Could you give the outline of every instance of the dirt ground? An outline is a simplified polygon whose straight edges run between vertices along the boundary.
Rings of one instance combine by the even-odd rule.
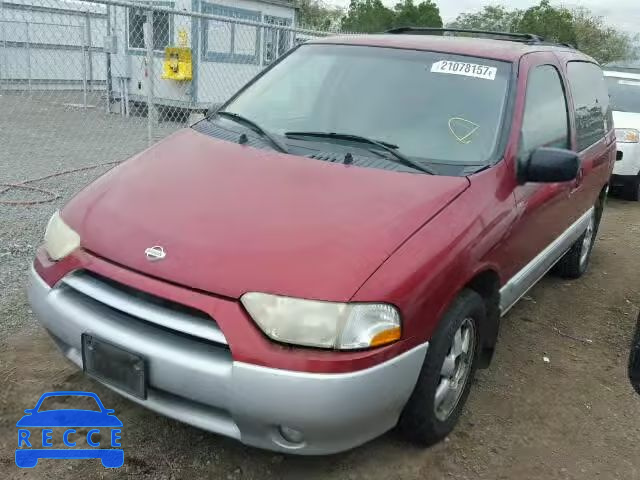
[[[0,345],[0,464],[4,478],[155,478],[159,479],[208,478],[229,480],[252,479],[462,479],[640,479],[640,401],[628,383],[625,370],[631,332],[640,302],[640,205],[610,199],[589,273],[577,282],[546,277],[504,318],[496,357],[490,369],[479,373],[465,412],[457,429],[446,441],[430,449],[419,449],[406,444],[393,432],[352,451],[328,457],[292,457],[249,448],[238,443],[164,418],[121,398],[95,382],[84,377],[60,355],[46,333],[37,327],[23,293],[18,294],[12,309],[1,308],[3,320],[6,315],[23,318]],[[43,391],[62,390],[92,390],[123,420],[124,467],[108,471],[96,460],[73,461],[41,460],[34,470],[17,469],[13,458],[17,440],[16,422],[24,409],[32,407]]]
[[[28,266],[51,212],[62,205],[74,192],[104,171],[105,167],[39,181],[37,186],[55,191],[60,197],[49,203],[33,206],[0,206],[0,478],[16,479],[31,478],[105,479],[122,478],[159,479],[207,478],[224,480],[269,479],[387,480],[392,479],[640,479],[640,397],[634,394],[626,377],[626,363],[632,330],[640,305],[640,205],[613,199],[608,203],[590,271],[581,280],[569,281],[547,276],[503,320],[497,352],[490,370],[480,371],[458,427],[447,441],[427,450],[410,446],[392,432],[348,453],[316,458],[286,456],[257,450],[152,413],[84,377],[63,358],[30,311],[24,288]],[[146,146],[146,123],[141,119],[106,116],[97,109],[81,112],[43,94],[32,100],[0,94],[0,183],[24,180],[79,167],[124,159]],[[98,460],[41,460],[35,469],[18,469],[13,460],[18,438],[15,424],[26,408],[32,408],[42,393],[54,390],[86,390],[96,392],[108,408],[113,408],[123,423],[124,467],[107,471]],[[39,199],[26,191],[10,191],[2,199]],[[163,124],[157,131],[159,138],[178,126]]]

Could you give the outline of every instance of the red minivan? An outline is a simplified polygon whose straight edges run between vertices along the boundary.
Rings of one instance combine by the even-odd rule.
[[[564,277],[580,277],[587,269],[617,152],[607,90],[601,69],[594,60],[569,46],[549,44],[535,35],[497,34],[402,28],[380,35],[330,37],[305,43],[268,68],[204,120],[174,134],[108,172],[86,188],[51,218],[30,275],[29,302],[65,356],[91,376],[133,401],[168,416],[256,447],[301,454],[326,454],[355,447],[396,426],[416,443],[431,445],[453,430],[467,397],[475,368],[487,366],[495,347],[500,318],[551,268]]]

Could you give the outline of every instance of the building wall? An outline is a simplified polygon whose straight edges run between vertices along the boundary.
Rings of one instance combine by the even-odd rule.
[[[188,45],[192,50],[192,57],[194,77],[193,82],[178,82],[159,78],[165,55],[160,51],[154,52],[153,70],[154,74],[153,96],[168,105],[189,105],[193,107],[204,107],[224,101],[254,76],[268,63],[265,58],[264,44],[266,34],[265,29],[226,23],[213,25],[217,22],[186,16],[174,15],[170,20],[171,37],[174,45],[178,43],[178,34],[182,28],[188,33]],[[152,1],[151,3],[181,10],[217,14],[218,7],[230,7],[229,12],[251,12],[256,16],[250,20],[261,22],[270,17],[284,18],[291,25],[295,25],[295,8],[288,6],[252,0],[172,0],[170,1]],[[132,49],[128,44],[128,9],[117,7],[114,24],[123,54],[129,54],[130,72],[128,84],[130,98],[142,101],[146,98],[148,85],[147,77],[146,52],[141,49]],[[206,51],[204,47],[204,35],[208,35],[208,30],[215,27],[224,30],[227,35],[231,29],[237,35],[254,35],[256,39],[255,59],[249,61],[231,56],[226,58]],[[115,76],[119,71],[124,73],[129,67],[116,65],[113,69]],[[210,34],[206,40],[216,36]]]
[[[106,25],[110,22],[112,34],[116,41],[107,43],[110,52],[113,92],[116,98],[124,95],[121,78],[125,80],[130,100],[145,102],[150,83],[148,75],[153,71],[153,96],[155,101],[169,105],[204,107],[224,101],[262,69],[294,44],[294,34],[278,29],[276,25],[295,26],[295,9],[283,0],[138,0],[138,3],[148,3],[184,11],[185,15],[169,15],[168,46],[177,46],[179,33],[182,29],[187,35],[187,44],[192,50],[194,81],[183,82],[161,79],[164,56],[163,47],[154,52],[152,69],[147,64],[146,49],[129,45],[129,8],[53,0],[5,0],[0,3],[0,88],[75,89],[105,89],[107,74],[107,55],[104,41],[109,38]],[[255,27],[195,18],[188,15],[192,11],[232,16],[259,22],[270,22],[274,27]],[[232,51],[225,51],[232,35],[234,40]]]
[[[19,88],[30,87],[34,89],[80,89],[85,81],[94,88],[103,88],[106,77],[104,54],[102,50],[103,37],[106,33],[106,9],[101,6],[86,4],[86,9],[79,10],[77,4],[62,1],[56,2],[57,8],[51,8],[52,2],[15,0],[0,3],[0,87],[5,88]]]
[[[213,104],[221,102],[225,100],[257,74],[268,64],[265,54],[265,43],[267,34],[264,29],[259,29],[258,36],[257,58],[255,63],[249,62],[245,63],[211,59],[201,45],[197,61],[199,65],[196,92],[198,102]],[[268,16],[283,18],[289,20],[291,25],[295,25],[295,12],[294,8],[247,0],[243,1],[225,0],[213,0],[209,1],[199,0],[201,10],[203,4],[213,4],[233,6],[261,13],[261,22]],[[203,30],[211,26],[208,21],[204,21],[197,32],[202,40],[202,36],[207,33]]]

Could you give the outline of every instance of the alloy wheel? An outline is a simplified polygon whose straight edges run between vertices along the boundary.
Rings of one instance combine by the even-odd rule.
[[[434,412],[439,421],[446,421],[458,404],[461,398],[470,375],[475,355],[476,343],[476,336],[474,319],[466,318],[453,336],[451,345],[442,365],[440,373],[440,380],[436,390],[434,401]]]
[[[580,264],[581,268],[584,268],[587,262],[588,258],[591,248],[594,236],[595,230],[595,214],[592,214],[588,225],[584,235],[581,247],[580,258]]]

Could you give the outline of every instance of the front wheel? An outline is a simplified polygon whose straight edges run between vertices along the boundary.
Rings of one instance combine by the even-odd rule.
[[[479,326],[485,319],[486,313],[484,301],[477,293],[470,290],[464,290],[455,300],[444,316],[430,343],[424,363],[414,391],[403,411],[398,426],[403,435],[413,442],[427,446],[434,444],[446,437],[454,429],[467,397],[478,362],[479,350]]]

